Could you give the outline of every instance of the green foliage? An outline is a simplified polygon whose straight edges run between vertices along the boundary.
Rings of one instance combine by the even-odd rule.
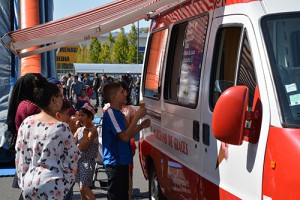
[[[98,62],[99,63],[111,63],[111,55],[110,48],[107,42],[103,42],[102,45],[101,52],[99,53]]]
[[[134,24],[132,24],[131,29],[128,35],[129,46],[128,50],[127,63],[137,63],[137,41],[138,37],[137,30]]]
[[[80,63],[87,63],[88,61],[88,53],[86,48],[79,48],[77,54],[77,62]]]
[[[132,23],[131,29],[127,37],[125,34],[124,28],[121,28],[117,38],[113,37],[110,31],[108,37],[108,42],[100,43],[97,38],[92,38],[88,50],[86,47],[82,48],[79,48],[77,55],[77,63],[117,63],[121,64],[132,63],[137,63],[137,55],[138,51],[137,44],[138,35],[136,26]],[[143,55],[139,53],[139,59],[138,63],[143,63]],[[145,32],[149,30],[148,28],[139,28],[140,33]]]
[[[98,63],[98,60],[99,54],[101,51],[101,45],[98,40],[97,38],[92,38],[90,44],[88,53],[89,57],[89,63]]]
[[[123,64],[127,63],[128,45],[128,40],[125,34],[124,28],[121,28],[119,33],[112,50],[112,62],[115,63]]]
[[[111,32],[109,32],[108,40],[108,44],[109,48],[112,48],[113,44],[114,46],[115,41],[114,37],[113,37]]]
[[[137,30],[135,24],[132,24],[131,29],[128,35],[128,41],[130,46],[135,46],[133,45],[137,46],[137,37],[138,39]]]
[[[143,64],[144,56],[144,54],[140,53],[139,54],[139,59],[138,64]]]
[[[142,33],[148,33],[149,32],[149,28],[148,27],[146,28],[139,28],[139,32]]]

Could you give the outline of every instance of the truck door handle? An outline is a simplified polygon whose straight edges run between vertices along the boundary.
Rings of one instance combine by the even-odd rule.
[[[210,142],[210,128],[209,124],[204,123],[202,129],[203,134],[202,135],[202,141],[204,144],[209,146]]]
[[[200,140],[200,134],[199,125],[199,121],[195,121],[194,119],[193,124],[193,138],[194,140],[199,142]]]

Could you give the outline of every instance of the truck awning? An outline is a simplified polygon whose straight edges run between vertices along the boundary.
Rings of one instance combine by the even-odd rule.
[[[84,12],[65,18],[28,28],[18,30],[5,34],[1,39],[4,45],[20,58],[40,53],[76,43],[96,37],[100,35],[143,19],[147,20],[151,17],[153,17],[169,9],[188,0],[119,0],[88,11]],[[21,51],[34,46],[41,46],[33,51]]]

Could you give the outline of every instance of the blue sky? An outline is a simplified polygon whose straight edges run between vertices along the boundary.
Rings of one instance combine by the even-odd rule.
[[[58,19],[79,13],[79,12],[83,12],[108,3],[112,2],[114,0],[54,0],[54,12],[53,14],[54,20]],[[149,27],[149,22],[142,20],[139,24],[140,27]],[[125,31],[128,32],[130,29],[130,25],[125,27]],[[137,22],[136,25],[137,27]]]

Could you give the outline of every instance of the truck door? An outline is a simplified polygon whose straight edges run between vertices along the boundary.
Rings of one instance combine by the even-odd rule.
[[[141,135],[141,139],[146,140],[151,146],[159,149],[160,142],[154,138],[161,138],[161,106],[162,98],[161,91],[164,55],[168,36],[168,27],[156,30],[152,32],[149,36],[147,47],[147,53],[145,59],[143,75],[142,89],[143,99],[145,103],[145,107],[147,108],[148,116],[151,120],[151,125],[150,129],[145,129]],[[141,160],[141,164],[144,169],[149,169],[148,176],[151,176],[150,171],[156,170],[155,177],[157,173],[157,177],[161,177],[162,172],[159,161],[161,156],[157,153],[152,155],[152,151],[150,147],[149,147],[146,152],[141,153],[141,147],[140,150]],[[143,156],[150,154],[156,162],[155,162],[150,165],[147,160],[147,156]]]
[[[251,109],[256,87],[259,88],[258,94],[262,101],[267,102],[266,90],[257,40],[253,26],[247,16],[241,15],[232,15],[228,16],[215,18],[212,25],[208,46],[207,56],[205,60],[204,81],[202,91],[207,91],[202,94],[201,117],[201,128],[203,147],[202,152],[205,152],[201,158],[202,160],[203,178],[200,184],[203,195],[210,199],[211,195],[208,190],[218,185],[219,199],[223,199],[229,195],[233,195],[228,199],[236,199],[233,197],[244,199],[260,199],[262,186],[262,173],[266,139],[262,140],[255,144],[244,141],[242,145],[238,146],[226,144],[216,140],[212,133],[211,124],[214,107],[220,95],[228,88],[235,85],[246,85],[249,89],[249,98],[248,109]],[[263,120],[268,121],[268,105],[263,108]],[[264,133],[259,133],[266,135],[267,129]]]
[[[200,158],[201,158],[200,147],[203,143],[200,143],[200,109],[199,104],[202,66],[209,18],[208,12],[206,13],[174,24],[170,30],[170,39],[168,45],[168,49],[163,82],[163,98],[161,114],[162,118],[162,125],[161,132],[166,139],[161,144],[160,148],[164,155],[160,162],[163,167],[163,177],[161,184],[168,199],[201,199],[199,191],[199,183],[201,171],[201,167]]]

